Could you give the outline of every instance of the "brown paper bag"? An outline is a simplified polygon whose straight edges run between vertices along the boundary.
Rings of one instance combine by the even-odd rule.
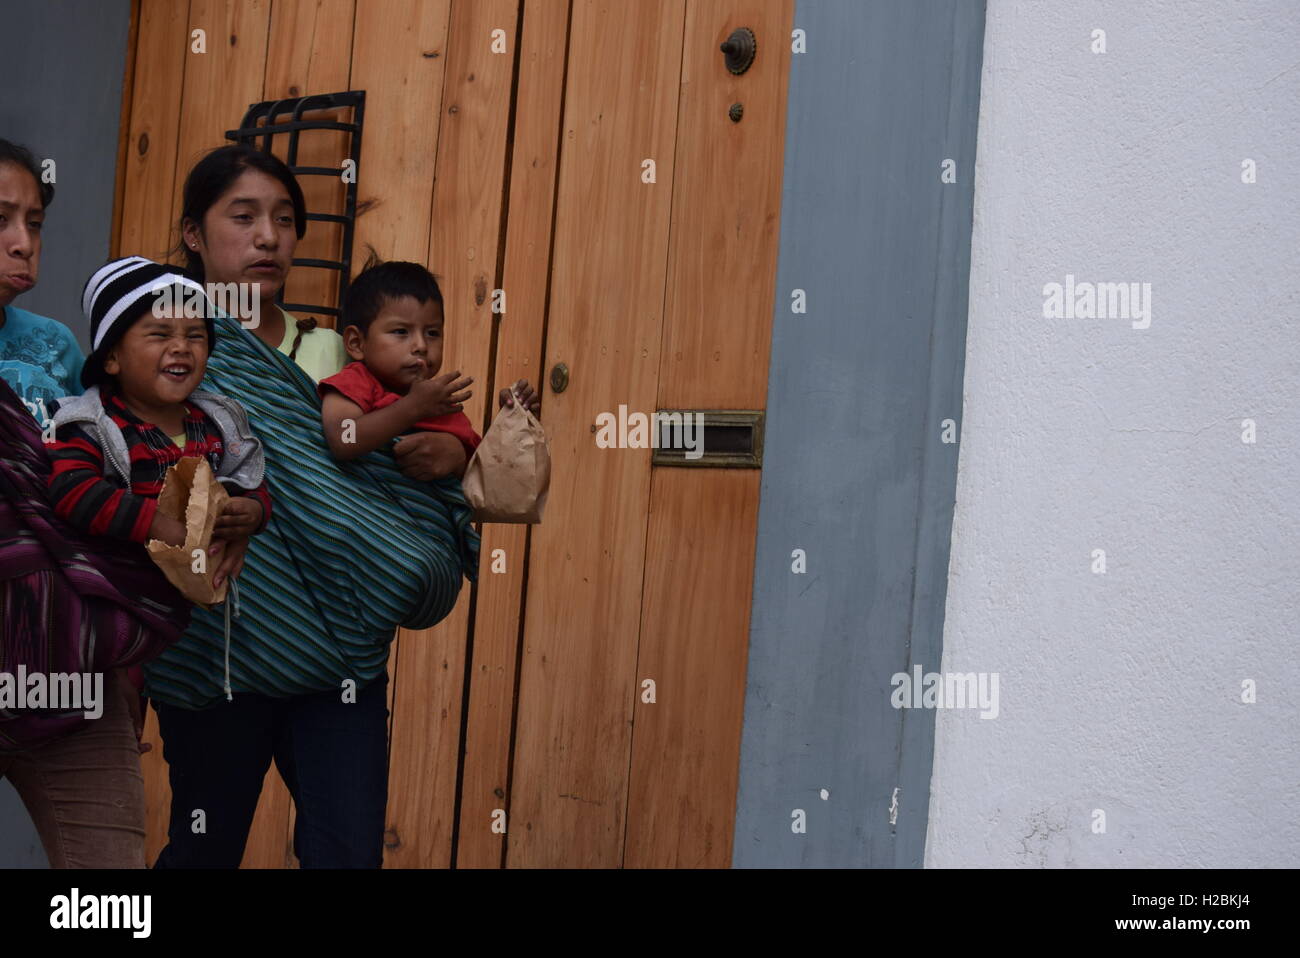
[[[158,540],[150,540],[147,545],[149,554],[171,583],[188,599],[206,608],[225,600],[228,580],[218,590],[211,586],[217,563],[206,553],[212,542],[214,524],[230,495],[217,481],[205,457],[183,457],[167,470],[157,507],[166,515],[185,522],[186,540],[184,546],[172,546]],[[195,567],[202,568],[203,572],[194,571]]]
[[[514,405],[499,410],[469,463],[462,484],[466,499],[473,508],[478,521],[513,523],[541,523],[548,490],[550,475],[549,447],[545,433],[539,421],[516,398]]]

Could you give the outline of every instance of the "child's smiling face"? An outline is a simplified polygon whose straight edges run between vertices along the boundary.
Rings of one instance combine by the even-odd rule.
[[[388,391],[404,396],[416,381],[434,376],[440,370],[442,359],[444,317],[441,304],[431,299],[423,303],[411,296],[386,299],[363,337],[355,326],[345,330],[345,344],[352,359],[362,361]]]
[[[132,325],[105,358],[103,371],[116,377],[118,386],[127,397],[142,406],[163,407],[182,403],[192,394],[205,374],[209,343],[205,321],[201,317],[159,316],[147,313]]]

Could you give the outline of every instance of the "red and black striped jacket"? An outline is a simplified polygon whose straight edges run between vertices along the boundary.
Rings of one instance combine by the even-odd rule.
[[[84,532],[147,543],[167,469],[184,456],[205,456],[215,474],[221,464],[223,439],[215,423],[197,405],[186,403],[185,432],[187,441],[183,450],[159,427],[140,419],[128,409],[118,394],[107,385],[100,388],[103,407],[126,441],[130,460],[130,487],[124,489],[106,479],[103,454],[93,436],[74,422],[59,426],[54,442],[46,444],[53,464],[48,487],[56,513]],[[262,506],[263,520],[257,531],[264,529],[271,516],[270,497],[264,480],[256,490],[231,490],[256,499]]]

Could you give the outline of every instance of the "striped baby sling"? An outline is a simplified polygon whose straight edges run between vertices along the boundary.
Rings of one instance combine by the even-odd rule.
[[[216,319],[217,346],[210,357],[203,387],[240,402],[265,450],[273,516],[266,529],[252,538],[235,595],[222,606],[193,609],[191,626],[181,639],[145,669],[149,696],[183,707],[202,708],[242,691],[279,697],[338,689],[347,679],[362,687],[383,674],[395,628],[426,629],[447,616],[458,598],[462,576],[476,580],[479,540],[457,478],[422,483],[403,476],[387,448],[344,463],[333,459],[322,433],[320,403],[314,381],[293,361],[224,315]]]

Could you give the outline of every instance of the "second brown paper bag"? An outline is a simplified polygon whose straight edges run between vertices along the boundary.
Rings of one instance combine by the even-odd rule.
[[[166,577],[186,598],[206,608],[226,599],[228,580],[219,588],[213,589],[212,580],[217,565],[208,561],[207,551],[211,544],[215,522],[230,496],[216,479],[206,459],[192,456],[182,458],[167,470],[164,480],[164,487],[158,499],[158,509],[164,514],[184,522],[186,529],[184,546],[172,546],[158,540],[149,540],[147,547],[150,556]],[[202,564],[196,562],[196,555],[202,552]],[[198,563],[204,572],[194,571]]]
[[[516,398],[514,404],[499,411],[469,463],[462,483],[465,496],[479,521],[511,523],[541,523],[549,486],[550,464],[548,441],[540,422]]]

